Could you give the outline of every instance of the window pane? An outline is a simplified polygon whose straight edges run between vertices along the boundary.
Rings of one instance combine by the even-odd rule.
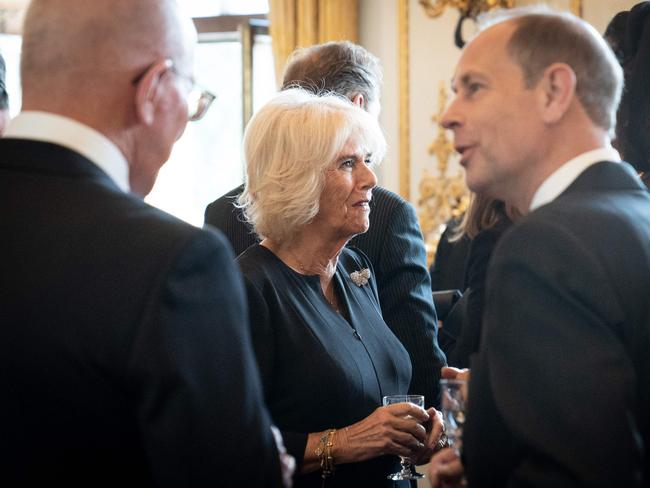
[[[268,35],[256,35],[254,40],[253,51],[253,111],[255,112],[269,100],[276,91],[275,80],[275,71],[271,42],[271,37]]]
[[[241,156],[242,125],[241,62],[241,45],[237,42],[212,42],[199,44],[196,50],[195,71],[198,82],[217,95],[217,99],[204,118],[197,122],[189,123],[183,136],[177,143],[169,160],[161,170],[153,191],[147,198],[148,202],[195,225],[202,225],[205,206],[217,197],[242,183],[243,175]]]
[[[237,42],[205,42],[198,45],[196,50],[195,71],[198,82],[219,96],[203,119],[194,123],[189,123],[183,136],[177,143],[169,160],[161,170],[153,190],[146,200],[150,203],[188,222],[198,226],[202,225],[205,206],[244,181],[242,146],[243,131],[241,43]],[[274,65],[269,36],[256,36],[253,52],[254,94],[254,107],[259,108],[275,93]]]

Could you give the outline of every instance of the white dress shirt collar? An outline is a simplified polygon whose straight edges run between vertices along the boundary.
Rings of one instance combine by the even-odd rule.
[[[618,152],[610,146],[585,152],[570,160],[560,167],[547,178],[539,187],[532,198],[529,210],[530,212],[552,201],[571,185],[576,178],[589,167],[596,163],[604,161],[619,162],[621,160]]]
[[[129,166],[123,154],[113,142],[94,129],[67,117],[51,113],[38,111],[23,111],[11,121],[4,135],[5,138],[29,139],[61,145],[78,153],[94,163],[108,175],[122,191],[129,192]]]

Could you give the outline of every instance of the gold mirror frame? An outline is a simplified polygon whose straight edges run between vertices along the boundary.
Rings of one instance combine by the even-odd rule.
[[[443,14],[445,10],[449,7],[458,9],[461,14],[474,18],[479,13],[498,8],[512,8],[514,5],[514,0],[435,0],[435,4],[430,0],[419,0],[419,2],[428,16],[432,18],[436,18]]]
[[[420,5],[422,6],[426,15],[432,18],[436,18],[443,14],[447,8],[457,8],[461,14],[474,18],[477,14],[497,8],[511,8],[515,6],[516,0],[418,0]],[[583,0],[570,0],[570,8],[573,14],[582,17],[583,11]]]

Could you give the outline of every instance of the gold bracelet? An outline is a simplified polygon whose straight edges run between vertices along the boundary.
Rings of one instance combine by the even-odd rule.
[[[334,459],[331,452],[334,443],[333,440],[336,429],[330,429],[320,438],[318,447],[315,451],[315,454],[319,457],[322,474],[321,475],[324,480],[334,473]]]

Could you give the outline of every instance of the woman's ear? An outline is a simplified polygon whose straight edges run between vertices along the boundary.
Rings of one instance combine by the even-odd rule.
[[[165,59],[156,62],[150,66],[137,82],[136,88],[135,105],[135,111],[138,121],[148,126],[153,124],[156,110],[156,106],[159,99],[159,94],[161,87],[161,81],[163,76],[172,66],[171,60]]]
[[[562,118],[575,98],[577,80],[576,75],[572,68],[568,65],[564,63],[554,63],[545,69],[543,76],[538,85],[540,90],[541,102],[542,120],[546,123],[554,123]]]

